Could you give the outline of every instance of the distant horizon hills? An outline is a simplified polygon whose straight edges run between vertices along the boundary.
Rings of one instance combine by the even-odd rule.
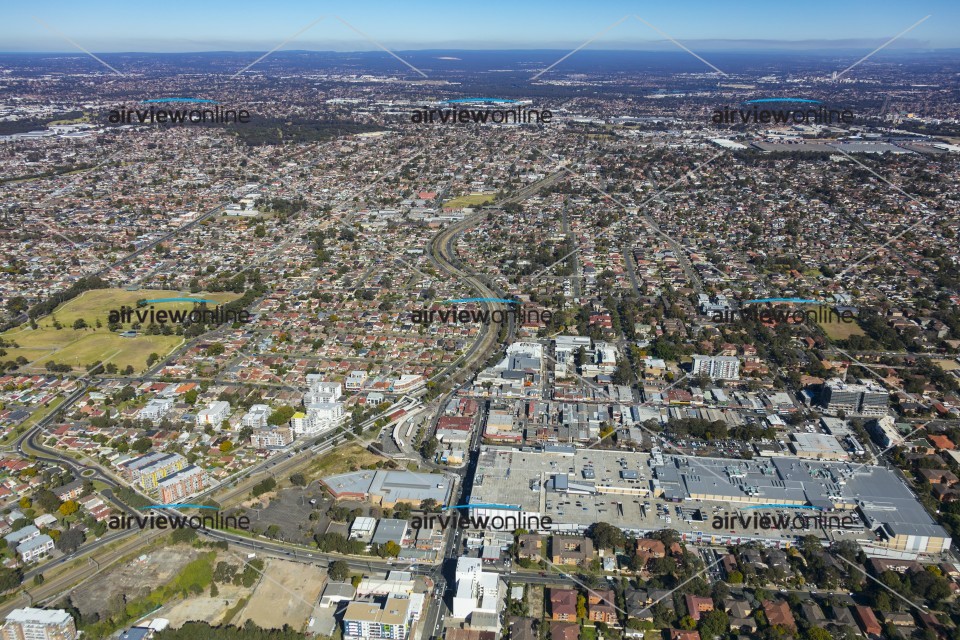
[[[173,75],[194,73],[207,75],[232,74],[248,67],[247,76],[318,72],[410,76],[418,75],[410,66],[425,72],[427,79],[446,80],[480,76],[506,78],[529,81],[535,73],[551,68],[539,81],[546,81],[576,74],[622,73],[717,74],[710,64],[728,74],[819,74],[839,71],[858,62],[867,52],[861,49],[802,51],[771,50],[726,51],[695,50],[709,65],[682,50],[651,51],[635,49],[581,50],[570,56],[567,49],[431,49],[349,52],[296,49],[275,52],[267,56],[257,51],[145,52],[94,53],[121,73],[134,70],[138,73]],[[93,72],[114,73],[92,57],[79,51],[46,53],[26,52],[0,53],[0,64],[16,68],[32,67],[36,72],[89,73]],[[960,48],[937,50],[882,50],[859,65],[853,73],[898,65],[917,73],[960,64]]]
[[[781,46],[762,45],[735,47],[713,48],[703,45],[696,49],[697,43],[683,43],[698,53],[710,53],[722,55],[759,54],[805,55],[823,57],[841,54],[855,55],[870,45],[863,44],[835,45],[827,49],[824,45],[806,41],[802,44],[780,43]],[[570,53],[570,49],[558,48],[464,48],[460,49],[428,48],[390,49],[394,54],[449,56],[479,54],[545,54],[562,56]],[[91,50],[94,54],[104,56],[140,55],[159,56],[202,55],[263,55],[269,51],[264,49],[218,49],[193,51],[105,51]],[[630,48],[626,47],[596,48],[577,51],[576,56],[619,54],[638,54],[690,56],[672,45],[654,48]],[[351,50],[313,49],[286,49],[270,53],[270,57],[311,54],[344,56],[361,55],[390,56],[380,48]],[[898,55],[910,55],[927,54],[931,52],[960,54],[960,47],[892,46],[876,53],[875,56],[894,57]],[[53,51],[0,51],[0,55],[81,57],[88,54],[75,50]]]

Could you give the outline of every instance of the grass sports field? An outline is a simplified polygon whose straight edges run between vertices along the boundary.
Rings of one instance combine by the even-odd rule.
[[[830,322],[818,322],[819,325],[831,340],[844,340],[854,335],[865,335],[865,333],[856,322],[848,323],[841,322],[838,320],[834,319]]]
[[[470,194],[468,195],[458,197],[444,203],[444,207],[456,208],[465,207],[472,207],[482,205],[491,202],[496,198],[491,194]]]
[[[120,332],[112,332],[107,329],[109,311],[123,306],[136,307],[137,300],[179,297],[192,297],[212,299],[223,304],[239,297],[232,293],[195,293],[145,289],[134,291],[120,289],[88,290],[56,308],[53,313],[39,320],[35,331],[27,323],[2,334],[4,341],[16,343],[17,347],[8,347],[5,359],[15,359],[22,355],[30,364],[21,368],[22,371],[43,371],[47,361],[69,365],[78,370],[98,360],[115,364],[122,370],[129,365],[137,372],[146,369],[146,360],[152,352],[163,357],[182,343],[183,337],[174,335],[138,335],[134,337],[121,337]],[[160,305],[164,310],[192,309],[193,304],[188,301]],[[84,320],[89,327],[75,330],[72,325],[79,319]],[[62,328],[56,330],[54,322],[59,322]],[[101,328],[95,327],[99,319]]]

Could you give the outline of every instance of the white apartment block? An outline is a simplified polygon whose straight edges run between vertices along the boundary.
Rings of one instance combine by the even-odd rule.
[[[300,434],[295,431],[296,435],[313,435],[321,433],[337,427],[341,422],[345,416],[344,404],[340,402],[325,402],[307,405],[306,419],[302,421],[304,431]]]
[[[457,562],[455,573],[456,591],[453,601],[453,607],[452,614],[454,618],[465,619],[474,613],[487,613],[497,615],[506,598],[506,585],[501,582],[497,573],[487,572],[482,571],[482,561],[478,558],[460,557]]]
[[[736,380],[740,379],[739,370],[740,364],[738,358],[733,356],[717,356],[693,355],[692,375],[697,375],[704,374],[713,379]]]
[[[319,374],[307,374],[308,389],[303,400],[306,414],[303,419],[290,421],[295,436],[308,435],[315,435],[334,428],[340,424],[345,415],[344,404],[338,400],[342,397],[342,387],[340,383],[323,381]]]
[[[304,396],[303,403],[305,407],[310,404],[336,402],[342,397],[342,387],[340,383],[324,381],[319,374],[309,374],[306,376],[308,389]]]
[[[25,541],[18,545],[16,550],[24,563],[35,561],[47,555],[53,551],[55,546],[53,539],[49,535],[41,534]]]
[[[344,386],[347,390],[358,390],[362,388],[368,377],[367,372],[360,370],[356,370],[350,372],[345,381]]]
[[[29,607],[15,609],[9,613],[3,626],[0,630],[0,639],[5,640],[75,640],[78,636],[74,621],[66,611],[59,609],[47,610]]]
[[[216,429],[220,429],[223,421],[229,417],[230,413],[230,404],[225,401],[214,401],[196,414],[196,426],[211,426]]]
[[[248,411],[241,419],[241,426],[248,427],[255,429],[265,428],[268,424],[268,419],[272,411],[268,405],[262,404],[253,404]]]
[[[281,448],[287,446],[293,442],[295,438],[293,429],[285,427],[276,427],[255,430],[251,435],[251,445],[255,448]]]
[[[155,398],[150,400],[138,413],[138,418],[146,420],[157,421],[167,415],[172,408],[174,403],[172,399],[159,399]]]
[[[355,601],[348,604],[343,616],[343,640],[405,640],[409,637],[412,618],[411,599],[388,597],[383,605],[372,602]]]

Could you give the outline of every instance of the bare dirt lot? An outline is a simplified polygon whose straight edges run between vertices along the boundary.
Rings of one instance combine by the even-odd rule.
[[[116,566],[76,589],[70,597],[72,603],[86,619],[95,613],[102,617],[119,609],[121,597],[128,601],[150,593],[151,587],[167,583],[177,575],[183,567],[198,556],[201,552],[186,545],[178,545],[152,551],[128,563]]]
[[[178,628],[188,621],[205,621],[214,626],[227,622],[223,619],[225,613],[241,599],[250,595],[251,590],[247,588],[230,584],[218,584],[219,595],[215,598],[209,597],[209,590],[199,596],[193,596],[186,600],[175,603],[172,607],[164,609],[156,614],[168,619],[172,628]]]
[[[265,628],[281,628],[285,623],[297,630],[301,630],[308,620],[316,602],[326,581],[326,571],[321,568],[278,559],[269,559],[265,568],[265,574],[258,584],[251,599],[234,623],[240,625],[249,619],[259,626]]]

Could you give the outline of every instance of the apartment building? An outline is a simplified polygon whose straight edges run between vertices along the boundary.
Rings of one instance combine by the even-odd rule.
[[[389,597],[382,603],[357,601],[349,603],[343,615],[343,632],[344,640],[405,640],[409,637],[412,620],[411,611],[411,600],[403,598]]]
[[[307,374],[308,389],[304,395],[303,401],[306,413],[303,418],[294,417],[290,422],[295,436],[306,435],[315,435],[338,426],[345,416],[344,404],[339,400],[342,396],[342,388],[340,383],[323,381],[319,374]]]
[[[196,414],[196,426],[211,426],[216,429],[220,429],[224,421],[227,420],[230,414],[230,404],[225,401],[214,401]]]
[[[452,616],[456,618],[465,619],[475,613],[497,615],[506,598],[506,585],[499,580],[499,574],[482,571],[482,561],[478,558],[460,557],[457,562],[455,573],[456,592],[453,601]]]
[[[248,427],[255,429],[267,428],[269,416],[272,412],[271,408],[267,405],[263,404],[253,404],[248,411],[241,419],[241,426]]]
[[[337,402],[342,396],[342,388],[341,383],[325,381],[320,374],[308,374],[306,377],[308,388],[304,395],[303,403],[305,407],[311,404]]]
[[[174,403],[172,399],[166,398],[156,398],[150,400],[138,413],[138,418],[143,420],[158,421],[168,414],[172,408]]]
[[[826,412],[835,414],[842,411],[847,415],[854,415],[880,417],[888,414],[889,394],[883,387],[869,380],[860,380],[858,384],[848,383],[839,379],[832,379],[824,382],[821,393],[821,400]]]
[[[121,464],[120,469],[134,481],[138,481],[144,489],[149,490],[156,488],[158,482],[163,478],[187,466],[187,460],[182,456],[175,453],[159,453],[145,455]]]
[[[66,611],[58,609],[48,610],[28,607],[15,609],[7,615],[4,625],[0,629],[0,639],[5,640],[74,640],[78,637],[76,627],[73,619]]]
[[[592,541],[588,538],[571,535],[553,535],[550,541],[552,560],[553,564],[586,566],[592,560],[594,551]]]
[[[691,356],[693,360],[691,372],[695,376],[703,374],[712,379],[737,380],[740,378],[739,371],[740,367],[739,358],[731,356],[716,356],[696,355]]]
[[[165,504],[174,503],[199,492],[203,489],[203,470],[194,465],[189,465],[171,474],[158,481],[157,486],[160,493],[160,503]]]
[[[350,372],[350,373],[345,380],[344,387],[348,390],[354,391],[362,388],[368,377],[367,372],[360,370],[356,370]]]
[[[251,435],[251,445],[255,448],[269,448],[267,449],[281,448],[287,446],[293,442],[295,438],[293,429],[286,427],[279,427],[275,428],[268,428],[255,430]]]
[[[45,534],[40,534],[21,543],[17,546],[16,551],[24,563],[36,561],[52,552],[55,546],[53,539],[49,536]]]

